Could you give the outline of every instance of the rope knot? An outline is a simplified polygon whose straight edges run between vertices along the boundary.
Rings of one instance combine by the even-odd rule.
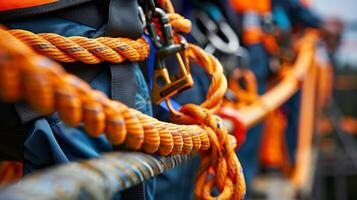
[[[196,183],[195,196],[201,199],[214,199],[211,195],[212,189],[215,185],[220,193],[216,198],[219,199],[241,199],[244,195],[245,185],[241,167],[239,161],[236,156],[234,149],[237,144],[236,140],[233,136],[229,135],[227,130],[225,127],[221,118],[214,114],[209,109],[193,104],[186,104],[177,112],[173,113],[171,117],[172,117],[174,121],[184,124],[195,124],[200,126],[207,132],[211,145],[211,149],[207,152],[201,152],[202,156],[202,160]],[[239,195],[236,197],[233,195]]]

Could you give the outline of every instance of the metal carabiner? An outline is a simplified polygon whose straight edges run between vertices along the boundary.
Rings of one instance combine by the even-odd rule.
[[[214,48],[224,53],[229,54],[236,54],[239,50],[240,46],[238,37],[222,16],[217,20],[217,12],[219,15],[220,11],[210,4],[206,4],[202,10],[195,11],[194,15],[196,19],[193,21],[197,23],[196,24],[200,21],[202,25],[206,32],[207,33],[203,33],[197,26],[193,26],[193,30],[192,32],[194,36],[198,39],[200,43],[209,43],[205,49],[209,50]],[[220,37],[221,34],[224,38]]]
[[[152,40],[154,46],[158,49],[155,56],[155,63],[153,79],[152,97],[152,101],[157,104],[161,103],[163,101],[168,99],[174,95],[188,88],[192,87],[193,83],[193,80],[189,71],[188,62],[185,58],[184,51],[187,47],[187,44],[182,37],[179,44],[175,44],[174,41],[171,24],[169,24],[169,20],[166,14],[163,10],[159,8],[155,8],[155,12],[147,12],[147,30]],[[175,56],[178,63],[179,70],[179,74],[170,75],[166,66],[165,60],[171,56]],[[157,30],[157,26],[154,21],[154,17],[158,18],[157,22],[160,27],[160,34]]]
[[[142,26],[143,30],[146,26],[147,25],[146,22],[145,14],[143,8],[140,6],[138,6],[138,13],[139,19],[142,24]]]

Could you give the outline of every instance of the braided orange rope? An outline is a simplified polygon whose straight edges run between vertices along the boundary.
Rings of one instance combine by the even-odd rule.
[[[211,84],[208,90],[205,101],[201,105],[187,104],[181,107],[180,111],[176,111],[171,108],[172,113],[171,117],[173,121],[183,124],[197,124],[207,131],[209,137],[211,142],[211,147],[210,151],[201,153],[202,158],[196,181],[196,187],[194,192],[197,199],[243,199],[245,194],[245,182],[241,166],[234,150],[236,143],[232,144],[230,138],[234,137],[228,134],[227,129],[223,126],[222,119],[214,114],[221,105],[225,93],[227,88],[227,81],[223,73],[223,68],[218,60],[195,45],[189,43],[186,53],[191,60],[197,64],[202,66],[211,77]],[[169,16],[174,13],[174,9],[170,0],[158,0],[161,7],[167,12]],[[218,196],[214,197],[210,194],[214,185],[220,193]],[[183,32],[187,32],[188,29],[181,29],[177,26],[174,30]],[[177,33],[174,34],[178,37]]]
[[[83,123],[85,129],[90,136],[97,137],[104,131],[111,144],[120,144],[125,143],[129,149],[141,149],[145,152],[150,153],[157,153],[161,155],[167,155],[186,154],[200,150],[206,150],[210,148],[210,142],[207,131],[196,125],[179,125],[162,122],[128,107],[119,102],[110,100],[101,92],[91,89],[87,83],[74,76],[67,73],[57,64],[37,54],[15,38],[6,31],[0,29],[0,95],[3,100],[10,102],[14,102],[22,99],[27,101],[35,108],[43,114],[47,114],[58,111],[64,122],[72,126],[76,126]]]
[[[66,38],[57,34],[51,33],[45,33],[35,34],[31,32],[23,30],[9,30],[9,33],[28,45],[38,52],[46,56],[62,62],[70,62],[81,61],[88,64],[95,64],[104,61],[115,63],[120,63],[127,59],[130,61],[141,61],[146,59],[149,54],[149,46],[145,39],[141,38],[137,40],[133,40],[128,38],[119,38],[101,37],[93,39],[76,36]]]

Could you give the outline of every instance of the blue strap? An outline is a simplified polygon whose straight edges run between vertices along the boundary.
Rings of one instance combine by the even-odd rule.
[[[170,102],[172,106],[175,110],[178,110],[182,107],[179,103],[172,99],[169,99]],[[164,101],[160,103],[160,107],[161,107],[167,111],[170,111],[165,102]]]
[[[152,90],[153,85],[153,81],[152,78],[154,74],[154,67],[155,59],[155,55],[157,51],[156,48],[154,48],[153,44],[149,36],[145,34],[144,37],[147,42],[148,43],[150,47],[150,51],[149,56],[146,60],[146,64],[148,72],[148,82],[150,90]]]
[[[152,91],[153,84],[153,80],[152,78],[154,74],[154,67],[155,59],[155,55],[157,51],[152,42],[149,36],[145,35],[144,36],[145,40],[147,41],[150,47],[150,51],[149,56],[146,60],[146,63],[148,71],[148,76],[149,86]],[[169,100],[172,105],[174,109],[179,110],[181,107],[181,105],[175,101],[171,99],[169,99]],[[169,109],[166,104],[165,102],[161,102],[160,105],[163,108],[167,111],[169,111]]]

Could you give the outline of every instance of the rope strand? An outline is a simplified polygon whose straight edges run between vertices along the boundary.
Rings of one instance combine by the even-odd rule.
[[[0,72],[1,76],[0,85],[0,95],[2,99],[8,102],[14,102],[22,99],[27,101],[37,110],[44,114],[48,114],[56,110],[64,122],[72,126],[77,126],[82,122],[87,133],[95,138],[105,132],[110,142],[117,145],[124,143],[131,149],[141,149],[145,152],[150,153],[158,153],[161,155],[169,155],[175,149],[175,154],[187,154],[192,152],[192,150],[206,150],[210,147],[209,140],[201,134],[207,134],[205,130],[195,125],[178,125],[159,121],[136,110],[129,108],[120,102],[111,100],[102,93],[98,91],[91,89],[87,83],[74,76],[67,73],[57,64],[37,54],[19,41],[6,31],[0,29],[0,56],[1,60],[0,65]],[[191,144],[185,144],[185,141],[191,141]],[[178,138],[180,135],[184,144]],[[205,141],[200,141],[202,137]],[[22,93],[23,89],[27,92]],[[177,145],[174,141],[178,141]]]
[[[148,57],[150,48],[148,44],[144,38],[139,38],[138,40],[134,40],[127,38],[119,38],[101,37],[93,39],[76,36],[67,38],[57,34],[51,33],[45,33],[35,34],[31,32],[23,30],[9,30],[9,33],[34,49],[41,54],[61,62],[71,62],[80,61],[89,64],[96,64],[105,61],[116,63],[120,63],[127,59],[132,62],[137,61],[143,61]]]

